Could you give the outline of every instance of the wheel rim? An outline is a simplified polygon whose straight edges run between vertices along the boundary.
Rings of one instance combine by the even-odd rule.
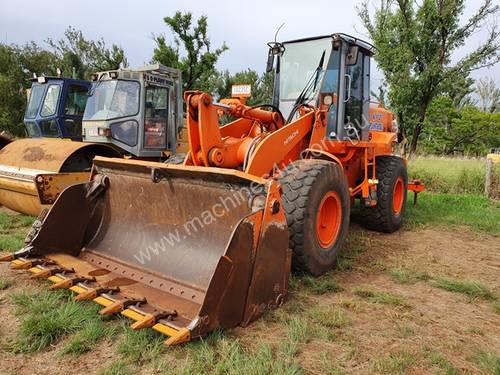
[[[342,217],[342,209],[340,197],[336,192],[330,191],[323,198],[319,206],[316,221],[316,233],[318,241],[321,247],[325,249],[329,249],[337,239],[341,225]]]
[[[393,195],[393,203],[392,207],[393,211],[394,214],[399,215],[401,212],[403,207],[404,199],[404,183],[403,178],[399,177],[396,181],[394,188]]]

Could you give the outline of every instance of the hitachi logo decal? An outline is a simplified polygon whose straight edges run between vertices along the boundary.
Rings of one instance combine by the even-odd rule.
[[[292,133],[285,139],[283,144],[286,145],[298,135],[299,135],[299,131],[297,130],[296,130]]]

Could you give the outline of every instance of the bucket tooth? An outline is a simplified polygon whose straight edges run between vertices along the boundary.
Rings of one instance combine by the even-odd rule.
[[[0,262],[9,262],[15,259],[14,255],[12,254],[5,254],[7,255],[0,256]]]
[[[189,329],[187,328],[181,328],[176,335],[172,336],[163,343],[167,346],[171,346],[180,344],[188,342],[191,338],[191,334]]]
[[[79,301],[92,300],[104,293],[116,293],[120,291],[120,289],[118,288],[106,288],[100,287],[102,288],[93,288],[81,293],[75,297],[75,301]]]
[[[76,276],[78,277],[69,278],[56,283],[50,286],[49,289],[68,289],[78,283],[85,282],[95,282],[96,280],[93,276],[92,278],[84,277],[80,277]]]
[[[145,298],[141,299],[129,299],[119,300],[114,302],[110,305],[104,308],[99,311],[99,314],[104,315],[109,315],[113,314],[118,313],[124,310],[129,306],[134,305],[139,305],[144,304],[147,302]]]
[[[69,273],[73,273],[76,272],[72,269],[68,269],[59,267],[54,268],[44,269],[39,272],[33,274],[29,278],[36,279],[48,278],[58,273],[65,274]]]
[[[47,259],[30,259],[18,258],[15,262],[11,263],[11,269],[18,270],[27,270],[31,268],[35,267],[39,265],[46,266],[51,265],[55,265],[55,262]]]
[[[16,270],[27,270],[36,266],[36,261],[24,260],[15,263],[11,263],[11,269]]]
[[[173,310],[174,311],[159,311],[155,313],[151,313],[145,314],[143,319],[135,322],[131,326],[131,330],[136,330],[144,328],[150,328],[154,326],[160,318],[161,319],[172,320],[178,315],[177,311]]]

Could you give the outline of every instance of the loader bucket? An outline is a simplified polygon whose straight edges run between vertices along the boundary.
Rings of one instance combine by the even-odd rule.
[[[52,204],[63,189],[72,184],[89,180],[92,161],[94,155],[113,156],[119,156],[118,152],[107,145],[100,145],[57,139],[38,139],[34,138],[17,140],[8,144],[0,150],[0,204],[15,211],[32,215],[38,215],[42,208]]]
[[[246,325],[266,311],[281,304],[286,293],[292,253],[288,250],[288,232],[278,186],[275,181],[261,179],[233,170],[172,165],[141,161],[95,157],[92,181],[67,187],[47,214],[42,213],[27,238],[26,246],[14,255],[13,268],[26,268],[54,282],[53,288],[69,288],[78,293],[77,299],[91,299],[104,306],[101,314],[120,313],[136,321],[131,327],[135,329],[150,327],[169,336],[167,344],[177,344],[206,334],[215,329]],[[66,223],[64,232],[60,230],[61,223]]]

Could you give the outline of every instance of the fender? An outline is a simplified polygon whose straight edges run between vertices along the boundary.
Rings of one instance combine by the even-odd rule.
[[[343,168],[343,165],[339,158],[332,154],[324,150],[315,149],[309,148],[307,148],[302,154],[303,158],[317,159],[333,161],[339,165]]]

